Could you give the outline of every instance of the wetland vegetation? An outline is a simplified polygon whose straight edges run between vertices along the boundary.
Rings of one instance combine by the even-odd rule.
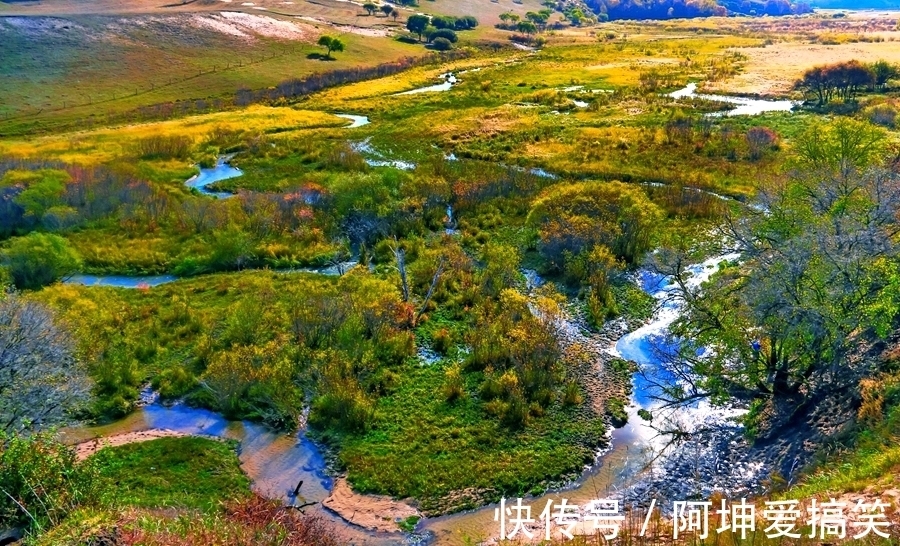
[[[205,4],[170,15],[125,15],[113,26],[96,13],[71,16],[71,25],[133,36],[164,50],[166,36],[193,37],[194,56],[173,52],[165,86],[147,80],[150,71],[102,58],[110,73],[95,81],[96,103],[69,105],[65,87],[83,78],[81,71],[46,75],[60,91],[39,105],[22,77],[38,70],[27,53],[40,37],[62,57],[98,46],[77,40],[60,20],[29,13],[0,22],[16,54],[0,61],[17,93],[0,114],[0,285],[0,408],[1,526],[26,529],[33,544],[74,544],[89,537],[129,544],[210,544],[227,535],[234,544],[329,544],[344,523],[280,508],[251,491],[232,444],[207,438],[165,438],[102,449],[82,462],[47,431],[75,423],[109,423],[139,411],[149,391],[163,402],[199,407],[284,432],[301,430],[326,450],[329,473],[344,475],[355,492],[406,499],[426,521],[403,518],[395,531],[427,527],[427,519],[572,483],[609,447],[610,431],[632,420],[632,365],[610,355],[620,337],[666,309],[640,279],[667,274],[683,303],[670,331],[681,340],[663,359],[678,378],[652,394],[674,406],[698,400],[741,408],[742,435],[763,445],[776,434],[800,436],[794,419],[817,421],[797,444],[841,445],[839,458],[810,450],[788,454],[815,466],[794,492],[841,493],[895,480],[896,357],[891,355],[900,301],[896,247],[896,21],[868,30],[820,13],[792,19],[709,19],[620,22],[638,3],[581,2],[466,7],[439,0],[419,16],[399,5],[323,3],[312,17],[290,3],[225,16]],[[753,51],[815,45],[841,31],[884,49],[880,57],[822,65],[814,60],[776,75],[794,109],[727,116],[739,98],[720,99],[731,82],[755,72]],[[785,453],[769,451],[768,495],[798,483]],[[99,287],[64,282],[75,275],[149,278]],[[703,15],[736,8],[708,1],[664,17]],[[716,266],[702,286],[685,273],[706,259]],[[664,429],[657,407],[640,405],[639,418]],[[192,177],[213,168],[234,169],[209,185]],[[821,421],[817,409],[845,418],[846,426]],[[188,76],[208,59],[216,64],[206,75]],[[838,478],[834,469],[848,464],[859,470]]]

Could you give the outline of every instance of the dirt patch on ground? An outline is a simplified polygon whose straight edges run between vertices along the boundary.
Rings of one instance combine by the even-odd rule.
[[[290,40],[312,41],[312,37],[319,35],[311,25],[278,19],[271,17],[240,12],[225,11],[214,14],[194,14],[191,20],[192,26],[204,28],[232,36],[248,39],[257,36]]]
[[[345,520],[359,526],[373,531],[394,532],[399,531],[398,522],[412,516],[420,516],[419,512],[411,506],[401,501],[394,500],[387,496],[373,495],[364,495],[353,492],[345,478],[339,478],[335,481],[332,493],[322,504]]]
[[[755,94],[763,96],[781,96],[789,94],[795,81],[800,78],[805,70],[818,65],[854,60],[865,62],[874,62],[882,59],[894,63],[900,62],[900,42],[882,42],[880,43],[853,43],[838,45],[780,43],[761,48],[739,48],[731,50],[745,55],[748,59],[744,65],[744,72],[725,81],[706,84],[703,91],[710,91],[743,94]]]
[[[80,443],[75,446],[76,458],[80,461],[87,458],[101,449],[107,447],[115,447],[132,443],[143,442],[166,437],[182,437],[187,435],[184,433],[167,429],[150,429],[150,430],[126,433],[104,438],[98,438]]]
[[[345,25],[336,25],[335,28],[341,32],[351,33],[371,37],[385,37],[390,35],[389,29],[381,28],[361,27]]]

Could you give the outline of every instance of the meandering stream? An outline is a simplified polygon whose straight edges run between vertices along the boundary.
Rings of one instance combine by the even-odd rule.
[[[234,155],[228,155],[218,157],[215,167],[209,168],[201,168],[199,174],[192,177],[185,182],[186,186],[196,189],[204,194],[218,198],[226,198],[233,197],[235,194],[224,192],[215,192],[207,189],[207,186],[219,181],[242,176],[243,172],[239,169],[230,165],[228,162]]]
[[[639,271],[640,286],[660,303],[658,310],[647,324],[622,336],[613,345],[606,339],[586,332],[580,323],[571,320],[563,326],[570,335],[579,336],[579,342],[638,363],[645,375],[635,374],[633,403],[629,410],[630,420],[626,426],[611,432],[609,449],[600,455],[595,465],[585,469],[580,479],[570,487],[528,500],[533,506],[543,507],[549,499],[560,500],[564,498],[574,505],[614,494],[637,475],[652,454],[655,431],[637,416],[638,409],[654,410],[655,405],[651,395],[651,380],[673,380],[655,354],[655,348],[661,343],[670,343],[666,335],[669,327],[682,310],[682,303],[676,298],[668,279],[647,271]],[[87,427],[69,431],[71,439],[102,437],[155,428],[170,429],[186,433],[234,439],[241,442],[240,458],[244,469],[253,481],[253,488],[261,494],[291,502],[291,493],[299,480],[305,482],[301,492],[304,501],[321,501],[328,496],[333,483],[325,471],[325,463],[317,446],[305,438],[304,434],[279,434],[253,423],[228,421],[213,412],[178,405],[168,408],[157,403],[143,407],[121,421],[101,427]],[[468,539],[480,540],[495,536],[498,530],[493,519],[495,506],[489,505],[475,510],[421,521],[417,530],[432,536],[434,544],[466,544]],[[777,102],[708,95],[696,95],[696,84],[671,95],[680,98],[693,96],[740,105],[727,115],[758,113],[789,110],[784,101]],[[178,280],[173,276],[124,277],[77,275],[65,282],[94,286],[112,286],[130,288],[158,285]],[[220,198],[231,195],[205,191],[205,187],[216,181],[243,175],[241,171],[227,164],[227,158],[222,157],[212,169],[203,169],[186,184]],[[327,515],[359,544],[396,544],[405,541],[396,535],[382,535],[363,531],[333,515]],[[691,283],[697,287],[712,274],[722,261],[736,259],[736,255],[722,255],[691,267]],[[675,417],[690,421],[727,418],[727,412],[717,412],[698,405]],[[325,268],[302,270],[322,274],[339,274],[356,263],[346,262]],[[441,85],[409,91],[402,94],[447,90],[456,80],[450,73]],[[353,122],[347,128],[360,127],[370,122],[365,116],[340,114]],[[531,170],[534,174],[555,178],[554,174],[541,170]],[[448,226],[455,220],[452,209],[447,208]],[[539,282],[539,277],[532,273],[530,282]]]
[[[409,95],[432,92],[438,92],[449,91],[458,81],[457,77],[451,72],[439,75],[439,79],[443,80],[443,83],[417,88],[395,94],[398,96]]]
[[[757,115],[769,112],[789,112],[799,103],[791,100],[781,100],[775,101],[725,95],[707,94],[697,94],[697,83],[690,83],[684,88],[667,95],[675,99],[688,98],[694,98],[736,105],[733,109],[726,111],[706,114],[711,117],[746,115]]]
[[[170,407],[155,402],[138,409],[126,417],[109,425],[73,428],[62,431],[62,440],[73,444],[93,439],[155,429],[171,430],[186,434],[240,441],[239,456],[241,467],[252,481],[252,489],[264,497],[281,500],[288,504],[301,505],[308,502],[320,503],[330,495],[334,480],[326,473],[326,463],[319,448],[305,436],[305,431],[289,434],[275,432],[262,425],[246,421],[230,421],[212,411],[177,404]],[[381,546],[397,544],[396,535],[364,531],[348,524],[335,515],[317,506],[306,509],[320,513],[341,529],[344,536],[358,544]],[[297,497],[292,494],[301,479],[303,484]]]

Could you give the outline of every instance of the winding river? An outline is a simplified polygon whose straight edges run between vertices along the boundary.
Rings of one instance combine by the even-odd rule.
[[[260,494],[288,501],[322,502],[329,494],[333,482],[325,471],[325,462],[317,446],[306,438],[303,430],[298,434],[279,434],[250,422],[232,422],[213,412],[177,405],[169,407],[154,403],[143,407],[124,419],[109,425],[74,429],[67,432],[67,439],[73,442],[150,429],[169,429],[185,433],[240,440],[240,462]],[[670,342],[666,335],[669,327],[681,312],[682,306],[667,278],[642,269],[637,279],[643,289],[657,300],[658,308],[653,318],[645,325],[619,338],[614,345],[583,330],[580,324],[572,321],[563,326],[582,338],[579,342],[591,344],[597,349],[637,362],[643,373],[635,374],[633,404],[628,408],[630,419],[625,427],[612,431],[609,449],[599,455],[596,464],[583,470],[582,477],[570,486],[527,500],[532,506],[543,507],[549,499],[579,504],[614,493],[634,480],[653,454],[655,432],[636,415],[639,409],[654,410],[651,382],[674,380],[656,356],[656,347]],[[468,544],[495,536],[498,530],[493,520],[495,504],[471,511],[422,520],[417,528],[417,536],[430,536],[433,544]],[[111,286],[129,288],[156,286],[177,280],[174,276],[134,277],[77,275],[65,282],[90,286]],[[416,543],[418,539],[363,531],[317,506],[310,509],[322,512],[339,526],[341,532],[358,544],[383,544]],[[242,175],[241,171],[227,164],[227,158],[221,158],[214,168],[204,169],[186,183],[201,190],[216,181]],[[690,283],[697,287],[712,274],[722,261],[735,259],[736,255],[722,255],[691,267]],[[675,417],[691,421],[723,417],[708,408],[696,406]],[[302,270],[322,274],[339,274],[354,261],[325,268]],[[340,114],[353,122],[347,128],[361,127],[369,122],[367,117]],[[451,75],[444,75],[444,84],[411,92],[449,90]],[[767,103],[732,97],[719,97],[732,104]],[[291,497],[298,480],[303,480],[302,499]],[[678,97],[695,96],[695,85],[683,91]],[[758,104],[751,113],[770,112]],[[540,176],[556,177],[547,171],[534,172]],[[452,209],[447,209],[450,224],[454,220]],[[530,273],[531,282],[540,280]]]
[[[241,467],[252,481],[252,489],[263,496],[299,506],[309,502],[318,503],[305,509],[320,514],[340,528],[342,535],[356,544],[385,546],[397,544],[397,535],[365,531],[348,524],[332,513],[321,508],[319,504],[330,495],[334,480],[325,472],[326,464],[320,449],[306,437],[304,430],[294,434],[277,433],[262,425],[246,421],[230,421],[215,412],[177,404],[170,407],[155,402],[139,409],[123,419],[108,425],[67,429],[61,432],[62,440],[74,444],[95,439],[154,429],[170,430],[186,434],[240,441],[239,456]],[[298,496],[292,494],[301,479],[303,483]]]
[[[185,182],[186,186],[196,189],[204,194],[218,198],[226,198],[233,197],[235,194],[224,192],[215,192],[207,189],[207,186],[219,181],[242,176],[243,172],[239,169],[230,165],[228,162],[234,155],[228,155],[218,157],[215,167],[209,168],[201,168],[199,173]]]
[[[734,116],[743,115],[757,115],[769,112],[790,112],[799,102],[789,100],[777,100],[779,101],[757,99],[735,96],[708,94],[697,94],[697,83],[690,83],[684,88],[668,94],[674,99],[693,98],[730,104],[735,106],[732,110],[707,114],[710,117]]]

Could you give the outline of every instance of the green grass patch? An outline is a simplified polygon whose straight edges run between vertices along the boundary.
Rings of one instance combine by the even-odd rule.
[[[103,502],[120,509],[128,506],[147,508],[184,508],[208,511],[218,507],[221,502],[249,496],[249,480],[240,468],[236,453],[237,445],[233,442],[224,442],[197,437],[165,438],[102,449],[94,456],[107,487]]]
[[[365,435],[328,438],[339,446],[341,462],[349,469],[348,478],[356,489],[365,492],[387,493],[401,498],[409,496],[419,499],[423,511],[434,513],[473,508],[504,495],[515,496],[559,482],[561,476],[576,477],[586,463],[591,463],[597,446],[601,444],[605,430],[601,419],[585,417],[578,407],[565,408],[560,404],[551,405],[542,417],[533,418],[522,431],[509,430],[485,412],[476,395],[482,374],[467,374],[465,388],[467,395],[453,402],[445,402],[440,395],[445,376],[441,365],[421,366],[417,362],[409,364],[401,371],[395,391],[378,400],[375,423]],[[471,490],[449,499],[448,494],[466,489]]]

